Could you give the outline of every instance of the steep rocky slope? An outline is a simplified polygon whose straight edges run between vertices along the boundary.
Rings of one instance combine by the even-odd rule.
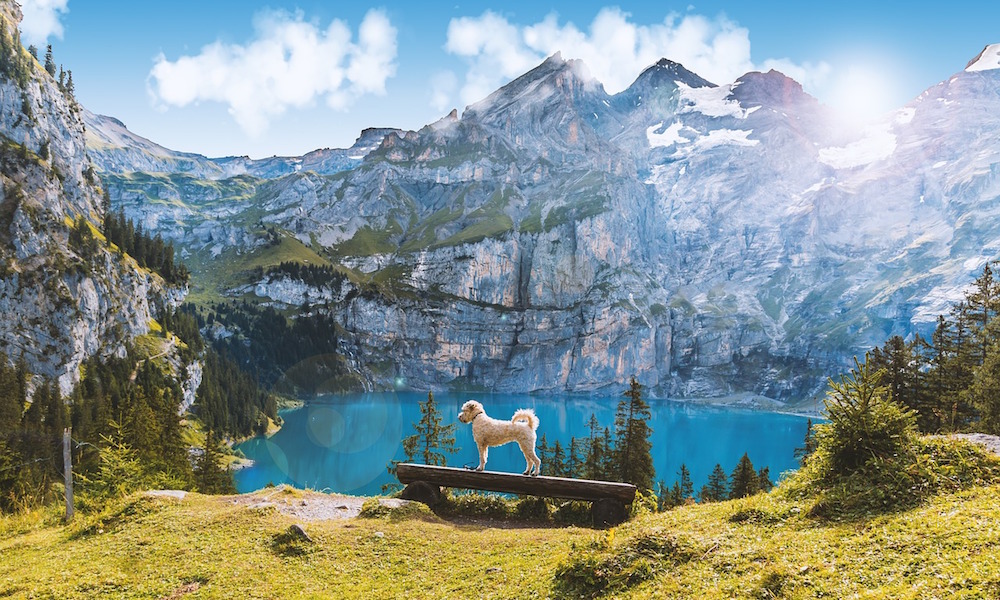
[[[13,1],[0,2],[2,47],[0,54],[0,153],[2,197],[0,204],[0,339],[0,350],[11,360],[24,359],[32,373],[58,379],[62,392],[67,394],[78,379],[81,361],[95,354],[123,353],[126,342],[147,331],[159,308],[180,302],[182,291],[166,287],[160,277],[138,267],[131,258],[112,251],[102,242],[99,231],[104,212],[99,183],[85,149],[83,122],[78,105],[20,45],[16,28],[21,11]],[[87,231],[75,239],[70,233],[79,216]]]
[[[303,301],[337,316],[344,353],[374,388],[399,384],[420,388],[446,384],[509,391],[586,391],[619,384],[633,374],[659,394],[675,396],[754,394],[785,400],[808,398],[851,358],[892,335],[926,330],[985,262],[1000,256],[996,223],[1000,70],[973,65],[863,132],[847,131],[794,81],[777,72],[749,73],[729,85],[717,86],[666,59],[648,68],[628,90],[609,96],[580,63],[555,56],[478,103],[414,132],[392,132],[354,168],[330,175],[303,171],[265,182],[234,178],[210,182],[182,175],[107,174],[114,201],[182,244],[201,267],[199,281],[216,292],[298,310]],[[296,244],[299,259],[338,266],[349,278],[337,295],[245,269],[249,265],[266,266],[289,254],[289,244]]]

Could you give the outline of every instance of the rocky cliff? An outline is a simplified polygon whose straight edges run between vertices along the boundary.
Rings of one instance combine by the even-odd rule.
[[[63,393],[67,393],[78,379],[81,362],[94,354],[121,354],[132,338],[147,331],[160,308],[180,302],[183,291],[166,287],[160,277],[138,267],[133,260],[106,247],[99,231],[103,216],[100,182],[87,155],[81,110],[69,92],[62,88],[20,44],[16,28],[21,16],[17,3],[0,1],[0,144],[0,188],[0,315],[0,350],[11,360],[24,359],[32,373],[57,379]]]
[[[513,391],[588,391],[620,384],[633,374],[663,396],[757,395],[786,401],[813,397],[851,358],[894,334],[908,335],[929,327],[986,261],[1000,257],[997,211],[1000,70],[965,70],[863,132],[847,131],[794,81],[777,72],[749,73],[729,85],[716,86],[668,59],[649,67],[628,90],[609,96],[580,63],[555,56],[475,105],[414,132],[390,132],[356,167],[333,174],[299,172],[267,181],[184,179],[195,193],[141,173],[106,175],[115,203],[166,228],[200,266],[195,279],[209,291],[298,310],[300,301],[337,316],[344,354],[373,387],[445,385]],[[348,276],[350,289],[336,297],[245,269],[289,259],[335,266]]]

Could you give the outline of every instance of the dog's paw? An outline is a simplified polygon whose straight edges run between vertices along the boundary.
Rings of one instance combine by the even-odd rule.
[[[475,470],[480,472],[484,470],[484,466],[478,466],[480,467],[476,467]]]

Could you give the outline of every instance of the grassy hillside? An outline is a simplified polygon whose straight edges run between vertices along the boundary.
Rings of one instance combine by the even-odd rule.
[[[686,506],[666,513],[641,515],[617,529],[605,531],[508,521],[444,521],[423,509],[400,511],[383,517],[303,521],[259,505],[266,491],[242,500],[189,494],[184,500],[131,496],[97,516],[82,517],[66,527],[59,522],[56,510],[0,519],[0,597],[114,598],[525,598],[542,597],[699,598],[987,598],[1000,596],[1000,514],[1000,485],[935,496],[915,509],[865,519],[837,522],[806,516],[808,506],[774,493],[725,503]],[[302,522],[313,542],[293,540],[286,531],[292,523]],[[313,503],[313,496],[288,489],[288,504]]]

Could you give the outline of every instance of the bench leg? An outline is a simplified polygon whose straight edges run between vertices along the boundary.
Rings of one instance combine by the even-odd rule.
[[[440,487],[424,481],[414,481],[406,486],[400,494],[400,498],[407,500],[412,500],[421,502],[425,504],[429,507],[433,507],[439,503],[442,495]]]
[[[591,507],[592,521],[594,528],[604,528],[614,526],[623,523],[626,519],[628,515],[625,503],[620,500],[609,498],[604,498],[593,501]]]

